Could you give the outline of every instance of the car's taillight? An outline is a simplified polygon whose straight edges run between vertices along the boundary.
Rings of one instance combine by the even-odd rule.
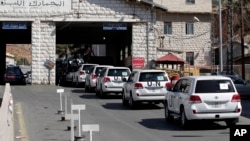
[[[168,81],[165,85],[165,88],[171,88],[173,85],[169,82]]]
[[[104,77],[103,80],[105,82],[110,82],[110,78],[108,77]]]
[[[202,102],[199,96],[195,95],[191,95],[189,99],[189,102],[194,103],[201,103]]]
[[[80,75],[84,75],[85,73],[85,71],[80,71]]]
[[[144,86],[140,83],[135,83],[134,86],[135,89],[142,89],[143,87]]]
[[[231,102],[240,102],[241,100],[241,98],[239,94],[234,94],[236,95],[233,95]]]
[[[91,75],[92,79],[94,79],[98,76],[95,74],[93,74]]]

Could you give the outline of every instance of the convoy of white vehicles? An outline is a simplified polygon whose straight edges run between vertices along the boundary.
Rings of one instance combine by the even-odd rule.
[[[124,106],[128,105],[132,109],[136,108],[139,103],[160,104],[164,104],[164,113],[166,121],[170,121],[175,119],[179,119],[182,127],[184,128],[189,126],[191,121],[207,120],[214,121],[224,121],[228,126],[235,125],[238,121],[242,111],[241,98],[231,78],[223,76],[196,76],[178,77],[179,79],[173,84],[165,70],[145,69],[132,71],[127,67],[120,67],[108,65],[88,64],[81,64],[80,67],[71,69],[75,72],[68,72],[64,81],[70,82],[75,85],[84,84],[85,92],[95,92],[97,97],[104,98],[109,94],[120,94]]]

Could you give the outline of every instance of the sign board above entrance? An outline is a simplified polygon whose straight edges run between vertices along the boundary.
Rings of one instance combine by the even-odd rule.
[[[26,9],[34,9],[34,10],[38,9],[47,10],[51,9],[56,10],[71,10],[71,0],[0,0],[0,9],[3,10],[9,10],[14,8]]]
[[[103,30],[127,30],[127,24],[125,23],[103,23]]]
[[[3,22],[2,27],[2,29],[20,29],[24,30],[27,29],[27,24],[23,22]]]

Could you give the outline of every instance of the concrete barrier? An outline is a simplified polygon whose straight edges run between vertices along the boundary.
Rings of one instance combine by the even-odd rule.
[[[0,141],[14,141],[14,120],[13,115],[14,109],[13,100],[11,92],[10,84],[8,83],[6,83],[5,88],[4,95],[3,93],[2,103],[0,109]]]

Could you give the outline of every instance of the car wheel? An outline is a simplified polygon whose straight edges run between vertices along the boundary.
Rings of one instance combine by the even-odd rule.
[[[74,86],[74,80],[72,76],[71,86]]]
[[[125,93],[123,91],[122,96],[122,103],[123,105],[127,105],[128,103],[128,101],[125,97]]]
[[[132,95],[130,95],[129,102],[129,106],[132,110],[133,109],[136,107],[136,103],[133,99]]]
[[[102,99],[106,97],[106,94],[107,93],[103,92],[102,87],[100,91],[100,96]]]
[[[76,83],[76,87],[79,87],[79,82],[77,77]]]
[[[227,126],[228,127],[236,125],[236,123],[240,120],[237,118],[235,119],[230,119],[225,121],[225,122]]]
[[[88,84],[88,88],[89,92],[92,92],[92,87],[91,89],[90,81]],[[85,83],[85,85],[86,85],[86,84]]]
[[[181,111],[180,115],[181,114],[180,120],[181,126],[181,127],[186,128],[188,126],[188,122],[189,122],[187,118],[186,117],[186,116],[184,108],[182,108]]]
[[[96,96],[99,96],[100,94],[96,86],[95,90]]]
[[[164,105],[164,110],[165,108],[164,112],[165,110],[165,119],[166,121],[170,121],[174,120],[174,118],[171,114],[168,108],[168,105],[167,100]]]
[[[89,91],[89,87],[85,84],[85,92],[88,92]]]

